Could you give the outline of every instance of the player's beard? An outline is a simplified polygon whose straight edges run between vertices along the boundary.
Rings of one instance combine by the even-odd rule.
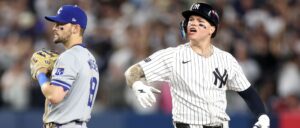
[[[56,44],[60,43],[64,44],[67,43],[70,38],[71,34],[71,32],[65,32],[67,33],[57,34],[55,35],[53,39],[53,42]]]

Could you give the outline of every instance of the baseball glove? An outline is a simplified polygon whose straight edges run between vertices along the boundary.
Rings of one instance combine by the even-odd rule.
[[[38,71],[42,68],[46,68],[48,70],[47,75],[48,76],[50,76],[53,69],[54,64],[57,59],[59,55],[59,54],[55,52],[50,50],[43,49],[41,50],[36,52],[32,55],[30,65],[32,78],[35,80],[36,80],[36,76]]]

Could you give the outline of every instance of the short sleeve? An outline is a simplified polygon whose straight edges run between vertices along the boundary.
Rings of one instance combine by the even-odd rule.
[[[228,85],[228,89],[230,90],[239,91],[243,91],[250,87],[251,84],[250,83],[243,72],[242,69],[235,58],[231,55],[230,54],[228,61],[229,59],[231,63],[232,61],[231,68],[233,75],[233,76],[230,80],[229,78]]]
[[[173,59],[174,48],[167,48],[169,49],[164,49],[156,52],[151,55],[147,58],[142,61],[139,62],[139,63],[143,70],[147,81],[149,83],[157,81],[164,81],[169,80],[170,74],[171,74],[171,70]]]
[[[63,54],[61,55],[60,55],[55,64],[52,72],[51,83],[52,85],[59,86],[63,87],[64,91],[70,90],[71,86],[75,80],[77,75],[80,68],[80,66],[75,57],[76,56],[74,56],[70,54]]]

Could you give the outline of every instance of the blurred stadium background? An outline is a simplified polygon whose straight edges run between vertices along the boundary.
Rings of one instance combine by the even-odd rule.
[[[159,86],[163,93],[157,97],[159,102],[153,107],[149,109],[144,109],[140,107],[131,91],[126,87],[123,74],[126,68],[160,49],[184,43],[179,34],[179,22],[183,19],[180,12],[188,8],[194,2],[201,2],[196,0],[0,0],[0,128],[37,128],[42,127],[42,118],[44,103],[44,98],[37,83],[31,80],[29,66],[30,57],[33,52],[42,48],[55,49],[60,52],[64,50],[62,46],[52,44],[51,24],[44,20],[44,15],[54,15],[61,4],[76,4],[83,8],[88,13],[88,24],[85,36],[85,42],[96,56],[100,72],[101,81],[91,121],[87,125],[92,128],[172,128],[171,111],[171,99],[168,85]],[[300,128],[300,11],[300,0],[210,0],[209,2],[220,10],[222,21],[217,35],[213,43],[220,48],[230,52],[237,58],[247,77],[258,91],[261,97],[266,104],[271,118],[271,128]],[[228,110],[231,117],[230,128],[250,128],[256,120],[240,97],[232,92],[228,92]]]

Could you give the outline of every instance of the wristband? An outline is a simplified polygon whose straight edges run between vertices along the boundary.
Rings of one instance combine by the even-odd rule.
[[[37,77],[38,81],[40,86],[44,85],[46,82],[49,82],[49,80],[46,75],[45,73],[39,73],[39,75]]]

